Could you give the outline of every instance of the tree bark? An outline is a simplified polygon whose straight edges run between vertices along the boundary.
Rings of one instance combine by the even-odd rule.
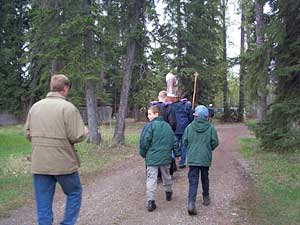
[[[116,125],[114,135],[114,139],[117,144],[124,144],[125,139],[124,135],[125,129],[125,121],[128,104],[128,95],[131,82],[132,73],[134,61],[135,60],[137,44],[134,37],[129,37],[127,48],[127,52],[126,61],[124,67],[124,75],[120,99],[119,109],[118,109]],[[135,0],[131,3],[129,3],[130,12],[132,16],[131,17],[130,23],[131,31],[131,35],[136,33],[139,20],[143,13],[144,0]]]
[[[101,140],[101,136],[98,130],[98,125],[97,110],[95,94],[94,88],[92,80],[88,78],[88,79],[85,80],[85,92],[88,122],[89,134],[89,141],[94,144],[99,144]],[[85,27],[84,34],[84,52],[85,50],[84,57],[86,63],[93,55],[92,52],[92,33],[90,29],[86,28]],[[90,14],[91,0],[83,0],[83,11],[85,16],[88,16]]]
[[[101,140],[101,136],[98,130],[99,120],[97,114],[97,107],[94,92],[94,88],[92,80],[86,80],[85,85],[86,103],[87,111],[87,115],[89,131],[89,136],[88,141],[94,144],[99,144]]]
[[[183,53],[183,45],[182,28],[182,24],[181,1],[179,0],[177,0],[176,4],[176,16],[177,32],[176,30],[177,36],[177,44],[176,42],[177,48],[177,69],[178,67],[177,72],[179,75],[183,65],[182,65],[183,63],[182,55]]]
[[[230,116],[228,100],[228,90],[227,71],[227,36],[226,17],[226,9],[228,0],[222,0],[222,17],[223,35],[223,61],[224,65],[223,76],[223,98],[224,116],[224,121],[228,121]]]
[[[244,105],[245,98],[244,100],[245,93],[244,95],[245,89],[244,87],[245,83],[245,65],[244,61],[245,43],[245,10],[245,6],[244,1],[246,0],[242,0],[240,1],[241,11],[241,31],[240,50],[240,68],[239,79],[240,83],[239,90],[239,100],[238,117],[238,121],[241,122],[244,120]]]
[[[257,117],[260,122],[266,117],[267,107],[267,95],[266,91],[267,85],[267,73],[265,68],[263,68],[262,73],[263,78],[259,80],[261,80],[261,82],[258,88],[258,101]],[[256,29],[256,42],[257,48],[262,48],[264,44],[264,34],[263,30],[264,26],[264,21],[263,12],[264,0],[256,0],[255,3],[255,9]]]
[[[58,60],[53,60],[51,66],[51,72],[50,70],[51,76],[58,74],[60,70],[63,66],[63,64],[58,62]]]
[[[32,79],[29,86],[31,90],[35,90],[38,84],[39,76],[41,69],[41,67],[37,65],[36,59],[34,59],[31,62],[32,71],[31,69]],[[34,91],[31,91],[31,92],[28,103],[28,107],[26,109],[26,114],[28,113],[33,104],[34,104],[36,95],[35,95]]]
[[[133,106],[132,113],[132,115],[136,122],[137,121],[139,120],[139,108],[138,104],[135,103]]]
[[[62,16],[60,15],[61,3],[60,1],[54,0],[56,1],[51,1],[47,2],[47,0],[44,4],[46,3],[46,7],[50,7],[51,8],[53,9],[55,13],[51,22],[53,27],[56,27],[55,30],[58,30],[61,25],[64,21],[62,20]],[[58,74],[60,69],[62,68],[62,62],[60,61],[55,57],[52,61],[50,75],[51,73],[51,76]],[[56,48],[57,50],[58,46],[56,44],[54,48]],[[56,35],[60,35],[62,34],[58,34]],[[48,6],[47,5],[48,3]]]

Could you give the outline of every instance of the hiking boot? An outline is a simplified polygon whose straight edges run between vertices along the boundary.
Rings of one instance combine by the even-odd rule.
[[[197,212],[195,207],[195,203],[189,203],[188,206],[188,214],[191,215],[197,215]]]
[[[166,199],[167,201],[171,201],[172,199],[172,192],[166,192]]]
[[[162,183],[162,177],[157,177],[157,183]]]
[[[156,205],[154,200],[149,200],[148,202],[148,206],[147,207],[149,212],[151,212],[155,210],[156,209]]]
[[[203,196],[203,205],[207,206],[210,205],[210,197],[208,196]]]

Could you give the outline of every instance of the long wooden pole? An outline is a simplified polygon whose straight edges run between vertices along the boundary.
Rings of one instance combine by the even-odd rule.
[[[196,94],[197,80],[198,75],[199,76],[198,72],[195,72],[194,75],[195,79],[194,80],[194,87],[193,94],[192,105],[192,109],[194,109],[195,99]]]

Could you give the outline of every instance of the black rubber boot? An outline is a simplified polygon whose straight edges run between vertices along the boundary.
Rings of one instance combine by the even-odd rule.
[[[154,200],[150,200],[149,202],[148,200],[148,206],[147,207],[149,212],[151,212],[155,210],[156,209],[156,205]]]
[[[166,199],[167,201],[171,201],[172,199],[172,192],[166,192]]]
[[[203,196],[203,205],[207,206],[210,205],[210,197],[208,196]]]
[[[193,202],[194,203],[189,203],[188,206],[188,211],[189,215],[197,215],[197,212],[195,207],[195,203]]]

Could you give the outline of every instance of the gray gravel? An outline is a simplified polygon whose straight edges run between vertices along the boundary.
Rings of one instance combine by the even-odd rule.
[[[173,200],[170,202],[165,201],[164,191],[161,182],[158,186],[156,198],[157,209],[153,212],[146,211],[145,169],[143,160],[136,154],[131,159],[116,166],[116,167],[101,173],[96,177],[90,179],[87,184],[83,184],[84,189],[83,196],[83,202],[79,218],[77,224],[82,225],[195,225],[203,224],[208,225],[251,224],[248,218],[243,218],[234,202],[240,198],[247,189],[248,181],[248,176],[246,168],[247,164],[241,160],[237,152],[238,146],[238,138],[249,135],[245,126],[241,124],[235,124],[231,125],[216,125],[220,141],[220,145],[214,152],[213,164],[210,170],[210,184],[211,206],[202,206],[201,182],[199,186],[196,208],[197,207],[198,215],[193,217],[188,215],[187,210],[187,196],[188,184],[187,175],[188,169],[186,168],[174,174],[173,195]],[[0,225],[36,225],[35,205],[31,203],[12,212],[11,217],[0,220]],[[55,197],[54,208],[55,220],[54,224],[57,225],[63,216],[65,198],[60,189],[58,189]]]

